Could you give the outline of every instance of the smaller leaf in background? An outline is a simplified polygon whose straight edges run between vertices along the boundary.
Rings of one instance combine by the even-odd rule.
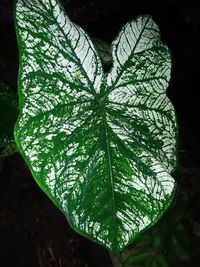
[[[159,263],[158,259],[153,259],[152,262],[151,261],[149,267],[160,267],[160,261]]]
[[[154,237],[157,233],[159,235],[162,241],[164,246],[165,246],[170,243],[169,242],[169,237],[170,237],[174,234],[176,227],[180,222],[184,216],[186,209],[187,203],[187,199],[184,193],[178,190],[177,191],[176,196],[170,208],[166,214],[164,216],[152,230],[153,235]]]
[[[191,241],[188,234],[186,229],[182,223],[179,223],[174,230],[174,234],[172,236],[169,241],[167,252],[168,258],[170,263],[173,264],[175,261],[180,262],[180,266],[183,266],[183,263],[188,264],[189,264],[190,267],[191,259],[191,253],[192,255],[191,246]],[[177,266],[179,266],[178,263]]]
[[[136,253],[133,255],[129,256],[125,262],[124,261],[123,267],[136,267],[141,264],[144,264],[148,259],[152,257],[152,251],[141,251],[137,253]]]
[[[14,93],[10,87],[0,80],[0,157],[8,156],[9,155],[17,151],[17,149],[15,143],[13,134],[14,126],[15,123],[18,115],[18,102],[16,94]]]
[[[190,266],[189,263],[191,259],[192,252],[191,245],[191,239],[188,234],[188,231],[184,225],[184,221],[187,204],[187,198],[185,194],[181,191],[177,190],[176,196],[169,210],[163,217],[155,226],[141,234],[139,238],[131,245],[122,251],[120,258],[123,267],[131,267],[135,266],[140,267],[137,265],[133,265],[136,256],[142,255],[145,252],[151,251],[151,256],[145,259],[144,263],[149,267],[174,266],[179,267],[179,266],[183,267]]]
[[[102,39],[95,38],[94,41],[95,44],[101,60],[104,68],[105,68],[106,71],[107,69],[107,67],[111,67],[113,62],[112,56],[112,52],[111,45],[110,45],[107,43],[101,40]]]

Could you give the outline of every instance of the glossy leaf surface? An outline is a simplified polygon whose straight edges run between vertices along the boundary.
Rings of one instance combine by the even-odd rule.
[[[20,115],[15,128],[15,137],[19,150],[29,166],[36,181],[57,206],[64,212],[70,225],[79,233],[105,246],[114,252],[118,252],[135,239],[141,231],[156,223],[172,201],[175,183],[169,173],[174,169],[176,161],[175,141],[176,143],[176,124],[174,110],[165,92],[170,78],[170,55],[167,47],[161,43],[157,26],[149,16],[140,17],[124,26],[112,45],[113,66],[110,72],[104,73],[100,59],[91,40],[81,28],[70,21],[60,3],[54,0],[40,0],[28,1],[18,0],[16,6],[16,25],[20,54],[19,88],[20,102]]]
[[[18,113],[18,104],[16,95],[12,90],[10,87],[0,80],[0,157],[8,156],[9,155],[17,151],[16,145],[15,144],[13,132],[14,128],[14,125],[17,119]]]

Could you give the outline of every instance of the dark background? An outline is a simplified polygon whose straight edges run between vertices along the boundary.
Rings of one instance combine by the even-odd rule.
[[[62,0],[67,12],[71,19],[87,31],[91,37],[99,38],[110,43],[124,24],[139,15],[150,14],[159,26],[162,40],[168,45],[172,53],[172,76],[170,85],[167,92],[176,109],[179,128],[178,148],[179,162],[175,177],[188,198],[188,204],[186,216],[191,224],[190,235],[195,235],[198,241],[200,234],[200,162],[199,101],[199,80],[200,72],[199,68],[200,30],[200,9],[198,0],[190,0],[146,1],[140,0],[136,1],[90,0]],[[70,266],[82,267],[87,265],[89,261],[85,252],[87,246],[86,241],[72,231],[68,226],[64,217],[47,198],[34,181],[19,154],[17,154],[0,161],[0,266]],[[0,0],[0,77],[17,92],[18,51],[13,20],[13,0]],[[193,249],[196,256],[200,252],[200,243],[197,243]]]

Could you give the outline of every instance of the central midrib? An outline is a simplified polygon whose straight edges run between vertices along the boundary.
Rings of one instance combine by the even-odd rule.
[[[104,131],[105,136],[106,150],[107,154],[108,170],[110,180],[112,195],[112,207],[113,213],[112,215],[113,219],[115,232],[114,230],[115,234],[116,232],[116,228],[117,224],[116,219],[116,210],[115,197],[114,184],[114,180],[112,164],[111,153],[110,147],[110,143],[108,129],[108,124],[106,118],[106,114],[103,103],[100,101],[98,101],[102,118]]]

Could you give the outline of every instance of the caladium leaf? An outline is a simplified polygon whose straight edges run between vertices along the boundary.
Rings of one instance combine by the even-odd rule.
[[[168,48],[160,41],[158,28],[150,16],[139,17],[125,25],[112,45],[113,55],[113,66],[110,72],[104,74],[100,59],[91,40],[81,28],[70,21],[60,3],[55,0],[18,0],[16,4],[16,28],[20,52],[19,90],[20,100],[20,115],[15,127],[15,137],[19,150],[29,166],[36,181],[57,206],[64,212],[70,225],[79,233],[105,246],[116,253],[138,237],[141,231],[156,223],[171,203],[174,194],[175,182],[169,173],[175,168],[176,158],[176,123],[174,109],[165,93],[170,77],[170,54]]]
[[[15,142],[13,133],[14,127],[14,125],[17,119],[18,113],[18,103],[16,94],[15,94],[9,86],[2,81],[0,79],[0,157],[8,156],[9,155],[17,151],[17,148]]]

